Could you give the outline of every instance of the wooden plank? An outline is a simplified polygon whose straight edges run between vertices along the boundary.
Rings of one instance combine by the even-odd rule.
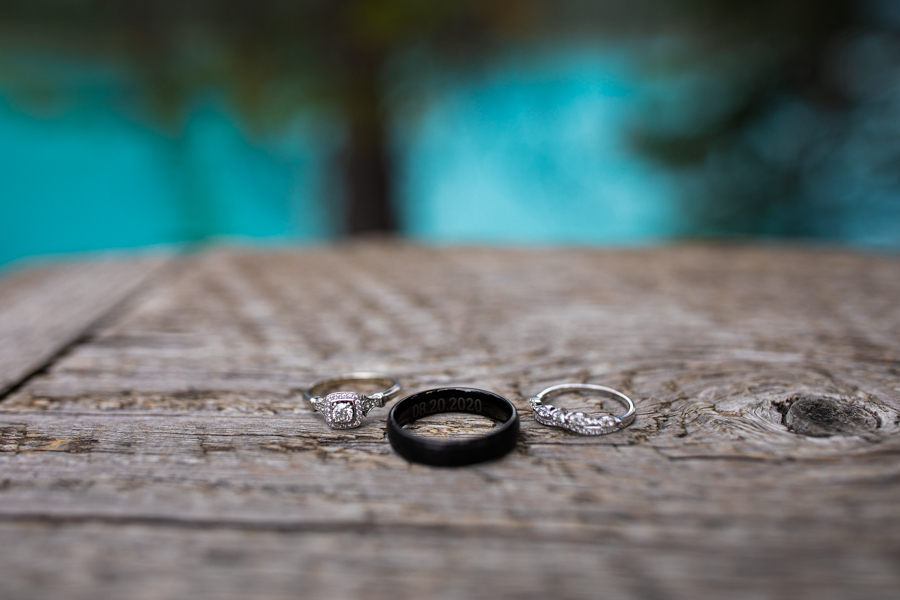
[[[492,535],[460,535],[456,529],[443,530],[290,532],[234,530],[221,527],[189,530],[153,525],[110,525],[86,523],[68,525],[28,523],[16,525],[0,524],[0,540],[15,545],[16,551],[4,552],[4,573],[16,574],[3,582],[8,598],[34,597],[35,589],[46,591],[42,597],[91,598],[220,598],[224,599],[322,597],[398,598],[788,598],[838,600],[845,598],[891,598],[893,578],[860,578],[861,568],[844,575],[847,563],[876,563],[880,558],[843,551],[820,554],[817,561],[808,553],[808,540],[755,540],[748,544],[701,539],[689,544],[641,539],[623,540],[610,535],[585,544],[536,537],[513,540]]]
[[[0,395],[42,367],[57,354],[85,333],[90,326],[116,306],[162,264],[163,258],[147,258],[140,260],[110,260],[38,267],[11,272],[0,280],[0,339],[4,340],[0,348]]]
[[[844,252],[750,247],[688,247],[630,251],[437,249],[388,244],[358,244],[296,253],[215,252],[198,257],[130,302],[128,308],[0,403],[0,578],[17,597],[66,590],[74,597],[121,597],[137,586],[144,597],[294,597],[298,590],[323,596],[410,597],[597,597],[695,598],[700,597],[889,598],[900,584],[900,305],[900,259]],[[302,403],[298,392],[310,379],[350,369],[382,369],[402,377],[408,392],[451,383],[492,389],[508,396],[522,411],[522,432],[517,450],[501,461],[457,470],[409,465],[392,452],[384,436],[384,410],[375,410],[357,431],[331,431]],[[637,398],[638,418],[626,431],[597,438],[584,438],[534,424],[526,398],[546,385],[573,380],[610,384]],[[472,418],[433,420],[453,432],[477,424]],[[568,407],[592,405],[573,397]]]

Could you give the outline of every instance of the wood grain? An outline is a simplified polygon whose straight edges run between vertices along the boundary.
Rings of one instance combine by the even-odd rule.
[[[900,582],[900,266],[898,258],[800,248],[693,246],[623,251],[430,248],[388,243],[363,243],[294,252],[215,251],[174,265],[46,369],[0,401],[0,593],[3,597],[168,598],[408,597],[894,598]],[[519,447],[504,460],[465,468],[443,469],[408,464],[393,453],[384,436],[385,410],[375,409],[359,430],[332,431],[302,403],[299,392],[313,378],[359,369],[388,371],[402,378],[408,392],[449,384],[487,388],[508,396],[522,411]],[[619,388],[636,399],[638,418],[626,431],[593,439],[534,424],[526,398],[549,384],[583,380]],[[450,435],[481,424],[475,418],[443,418],[421,428]],[[561,402],[575,409],[597,405],[577,396]]]
[[[44,365],[63,349],[79,338],[97,321],[125,298],[163,262],[165,258],[148,258],[141,260],[110,260],[27,269],[10,273],[0,281],[0,361],[0,394],[4,393]]]

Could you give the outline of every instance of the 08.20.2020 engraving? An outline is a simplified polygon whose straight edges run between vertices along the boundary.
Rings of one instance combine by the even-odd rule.
[[[413,419],[417,419],[427,415],[444,412],[452,412],[456,411],[481,414],[483,408],[481,400],[476,398],[452,397],[447,399],[441,398],[426,400],[413,405],[412,410],[412,415]]]

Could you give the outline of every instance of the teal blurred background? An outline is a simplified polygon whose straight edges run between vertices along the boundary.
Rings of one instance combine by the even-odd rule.
[[[609,12],[587,11],[598,25],[577,14],[521,25],[518,11],[537,10],[523,2],[487,18],[442,13],[406,16],[395,2],[336,3],[368,11],[350,51],[323,70],[308,66],[334,50],[312,30],[345,32],[347,24],[331,15],[303,13],[295,38],[289,26],[282,38],[261,26],[248,50],[245,30],[206,17],[220,9],[203,3],[186,17],[176,9],[161,13],[147,35],[181,40],[164,26],[196,34],[187,52],[116,42],[94,43],[80,31],[121,32],[123,19],[109,17],[100,3],[77,11],[46,1],[40,10],[0,1],[4,18],[0,48],[0,264],[28,256],[183,243],[309,243],[382,230],[428,242],[495,244],[642,244],[707,237],[790,239],[894,250],[900,246],[900,12],[889,2],[836,2],[797,3],[797,13],[785,22],[751,26],[716,3],[643,3],[657,8],[654,18],[618,16],[622,29],[609,25]],[[239,74],[207,65],[266,55]],[[242,90],[260,73],[274,72],[251,103]],[[819,26],[793,30],[814,11],[839,11]],[[709,42],[707,25],[729,23],[732,36]],[[400,19],[399,24],[384,35],[384,14]],[[283,44],[285,38],[305,53],[295,60]],[[792,39],[777,53],[762,42]],[[295,81],[305,83],[304,93],[285,92]],[[216,42],[196,32],[224,32]]]

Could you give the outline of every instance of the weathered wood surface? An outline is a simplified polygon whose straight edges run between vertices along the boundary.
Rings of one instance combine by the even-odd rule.
[[[107,314],[151,275],[165,259],[157,257],[131,261],[107,260],[84,264],[57,265],[12,272],[0,281],[0,394],[7,392],[12,386],[40,368],[70,344],[74,342],[100,318]]]
[[[845,252],[780,248],[686,247],[626,251],[438,249],[373,243],[285,253],[214,251],[172,265],[44,370],[0,401],[0,596],[7,598],[205,598],[374,597],[897,598],[900,577],[900,259]],[[522,411],[521,441],[512,455],[493,463],[452,470],[411,465],[394,455],[384,436],[384,410],[375,409],[358,430],[332,431],[302,403],[298,391],[313,378],[350,369],[386,370],[400,377],[410,392],[448,383],[487,388],[508,396]],[[638,416],[632,427],[612,435],[588,439],[534,424],[526,398],[548,384],[586,380],[616,387],[637,398]]]

